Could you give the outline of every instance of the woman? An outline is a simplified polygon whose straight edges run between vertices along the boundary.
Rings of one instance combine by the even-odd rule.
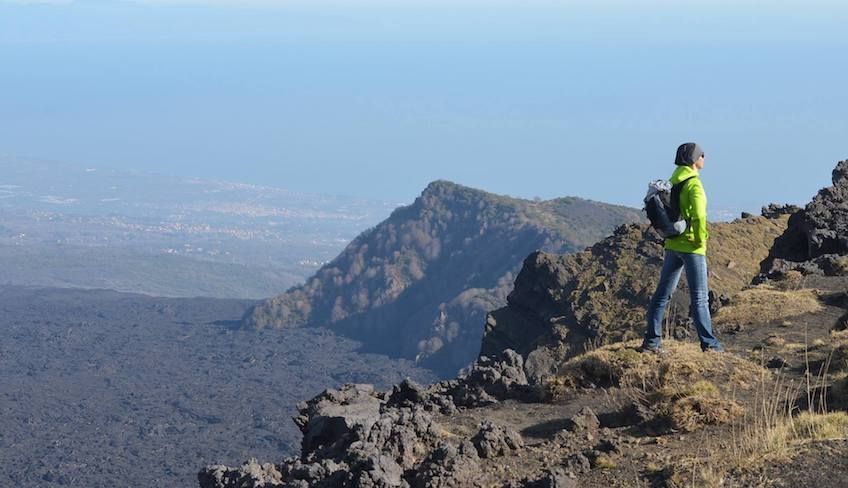
[[[662,322],[666,307],[678,283],[681,271],[685,269],[691,300],[690,312],[695,323],[702,350],[706,352],[723,352],[723,348],[713,334],[708,299],[708,277],[706,257],[708,235],[706,215],[706,196],[698,173],[704,168],[704,153],[700,146],[695,143],[689,142],[678,147],[675,159],[676,168],[670,179],[672,186],[684,181],[680,194],[680,208],[681,216],[688,224],[686,231],[678,236],[667,238],[665,242],[665,255],[659,283],[650,303],[647,315],[647,328],[641,350],[645,352],[664,353],[661,347],[662,331]]]

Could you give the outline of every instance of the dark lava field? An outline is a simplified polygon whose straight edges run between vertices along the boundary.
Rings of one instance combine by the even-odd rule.
[[[299,452],[300,433],[290,418],[296,413],[295,404],[326,389],[348,382],[372,383],[382,389],[407,377],[426,383],[437,378],[410,362],[356,352],[361,345],[320,328],[261,331],[238,329],[238,321],[253,301],[200,298],[161,298],[99,290],[50,289],[0,286],[0,486],[77,486],[81,487],[154,486],[196,486],[196,470],[209,463],[236,464],[251,456],[273,461]]]

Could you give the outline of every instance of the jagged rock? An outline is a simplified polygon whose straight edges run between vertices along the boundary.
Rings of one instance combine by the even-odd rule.
[[[576,414],[569,418],[568,424],[567,428],[572,431],[587,432],[596,432],[600,427],[600,420],[592,409],[587,406],[583,406]]]
[[[457,408],[449,392],[455,388],[456,381],[442,381],[424,388],[408,378],[394,387],[382,409],[410,407],[422,408],[430,412],[437,411],[446,415],[450,415],[456,412]]]
[[[767,218],[774,219],[784,215],[791,215],[800,211],[802,209],[796,205],[786,204],[781,205],[772,203],[766,206],[762,207],[761,215]]]
[[[709,309],[711,314],[716,314],[720,308],[729,304],[731,298],[724,294],[720,294],[710,289],[708,296],[709,304]]]
[[[766,364],[766,368],[775,369],[783,368],[788,366],[788,362],[784,358],[780,356],[772,356]]]
[[[348,464],[343,462],[338,462],[328,459],[307,463],[303,463],[300,459],[292,458],[283,462],[279,467],[284,477],[287,481],[287,486],[299,486],[301,485],[310,487],[323,485],[328,486],[341,486],[347,478],[350,468]]]
[[[323,393],[302,407],[302,416],[308,419],[303,425],[306,432],[319,431],[320,435],[312,437],[322,442],[314,443],[318,448],[304,451],[300,457],[286,460],[279,467],[283,477],[291,482],[305,482],[305,486],[336,487],[408,488],[406,474],[422,461],[439,441],[441,429],[421,406],[384,408],[372,418],[374,408],[369,398],[380,400],[370,389],[357,385],[348,385],[340,391],[329,391]],[[334,412],[332,428],[327,420],[327,412]],[[363,403],[368,405],[369,416],[361,415]],[[348,417],[349,411],[339,410],[350,406],[354,412]]]
[[[541,347],[534,350],[529,353],[525,362],[524,367],[525,374],[529,384],[540,384],[544,378],[555,374],[558,366],[560,362],[555,355],[552,349],[547,347]]]
[[[486,420],[480,424],[479,430],[471,440],[477,450],[478,454],[481,458],[491,458],[505,455],[512,451],[516,450],[524,446],[523,440],[518,433],[508,428],[497,425],[490,421]]]
[[[781,280],[791,271],[796,271],[806,276],[811,275],[840,276],[848,274],[848,258],[838,254],[827,254],[804,261],[797,262],[775,257],[770,263],[769,267],[754,279],[752,283],[757,284],[765,282],[769,280]]]
[[[481,469],[476,448],[470,441],[463,441],[459,446],[449,443],[443,443],[433,450],[416,472],[412,484],[413,488],[457,488],[476,487],[480,486],[479,477]]]
[[[467,372],[456,384],[451,393],[454,403],[458,406],[473,407],[487,405],[509,398],[522,398],[528,396],[528,384],[524,369],[524,363],[521,355],[512,350],[505,350],[495,358],[481,356]]]
[[[406,378],[399,384],[394,386],[391,394],[386,404],[389,407],[410,407],[417,404],[420,405],[426,401],[428,396],[425,388],[408,378]]]
[[[521,484],[521,488],[577,488],[578,484],[576,479],[569,475],[568,469],[560,468],[554,468],[547,471],[537,478],[532,480],[526,480]],[[588,460],[586,462],[588,466]]]
[[[370,453],[375,449],[382,453],[388,454],[404,469],[409,469],[422,460],[439,439],[437,426],[429,414],[422,409],[403,408],[384,412],[372,426],[366,437],[362,441],[351,445],[351,449]]]
[[[355,468],[351,473],[349,485],[359,488],[409,488],[408,482],[403,479],[404,470],[390,455],[379,453],[374,453],[363,458],[355,464]]]
[[[304,459],[317,450],[338,451],[339,454],[351,443],[368,431],[380,417],[381,399],[376,396],[372,385],[346,385],[339,390],[329,389],[312,399],[298,405],[299,413],[293,420],[303,433],[302,448],[302,455]]]
[[[808,268],[800,264],[827,255],[836,255],[843,256],[848,254],[848,176],[848,160],[838,163],[832,174],[832,186],[821,189],[813,199],[804,209],[793,214],[789,219],[787,230],[776,240],[768,257],[763,262],[761,268],[760,282],[777,275],[788,264],[776,262],[778,259],[794,264],[788,265],[803,272]],[[808,273],[814,273],[816,268],[823,269],[819,261],[810,266]]]
[[[564,464],[566,471],[572,474],[580,474],[588,472],[591,470],[591,464],[589,459],[583,453],[577,453],[570,456],[566,459]]]
[[[255,459],[251,459],[238,468],[230,468],[226,466],[218,465],[209,466],[200,471],[198,478],[200,488],[283,488],[284,484],[282,475],[274,464],[259,464]]]

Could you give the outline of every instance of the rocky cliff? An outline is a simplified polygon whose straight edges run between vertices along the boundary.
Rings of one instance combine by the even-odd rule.
[[[530,201],[495,195],[443,181],[438,181],[429,185],[412,205],[397,209],[387,220],[360,235],[334,260],[322,268],[304,284],[258,305],[245,316],[245,325],[253,327],[327,326],[363,341],[368,349],[417,360],[445,376],[453,376],[458,369],[471,363],[478,353],[482,331],[479,326],[488,311],[503,305],[524,257],[537,249],[558,253],[567,253],[582,249],[608,234],[620,223],[639,221],[642,217],[638,210],[573,198],[564,198],[546,201]]]

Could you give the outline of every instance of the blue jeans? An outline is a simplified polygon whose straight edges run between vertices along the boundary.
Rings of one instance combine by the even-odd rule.
[[[659,347],[662,339],[662,322],[666,307],[673,293],[677,287],[682,270],[685,270],[691,298],[690,313],[695,323],[702,350],[711,349],[722,350],[721,345],[713,334],[709,309],[707,269],[706,257],[700,254],[684,253],[666,249],[661,275],[656,291],[651,300],[647,315],[647,328],[644,339],[643,346],[653,348]]]

